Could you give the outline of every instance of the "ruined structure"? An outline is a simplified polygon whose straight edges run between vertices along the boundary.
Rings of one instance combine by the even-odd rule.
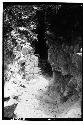
[[[82,30],[83,32],[82,25],[82,21],[81,17],[83,16],[82,12],[83,8],[80,6],[72,6],[72,7],[64,5],[59,11],[57,15],[55,16],[50,14],[51,16],[51,18],[48,17],[48,21],[50,25],[49,28],[51,30],[47,30],[46,35],[47,41],[48,47],[49,45],[48,54],[48,60],[50,63],[52,67],[53,73],[53,81],[56,87],[56,91],[57,89],[60,93],[62,99],[62,96],[67,98],[67,99],[71,97],[76,94],[79,96],[81,95],[82,89],[82,51],[81,53],[82,45]],[[59,91],[58,89],[59,87]]]

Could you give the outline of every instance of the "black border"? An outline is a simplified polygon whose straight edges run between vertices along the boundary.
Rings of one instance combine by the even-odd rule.
[[[71,9],[72,6],[81,6],[82,5],[83,7],[83,3],[76,3],[62,2],[3,2],[3,8],[5,6],[6,7],[7,5],[7,8],[9,4],[9,6],[16,5],[44,5],[42,4],[47,5],[60,5],[64,6],[65,4],[66,8],[68,6],[69,8],[69,5]],[[4,33],[3,29],[4,31],[3,26],[5,24],[2,24],[2,120],[11,120],[11,118],[8,118],[4,117],[4,99],[3,101],[4,95],[4,48],[3,47],[4,45],[3,38],[4,40],[3,35],[3,31]],[[80,118],[25,118],[26,121],[83,121],[83,104],[82,107],[82,117]],[[24,120],[22,119],[17,119],[20,120]],[[82,89],[83,91],[83,87],[82,85]],[[17,120],[16,118],[15,120]],[[3,18],[3,15],[2,16]],[[83,96],[82,97],[83,99]]]

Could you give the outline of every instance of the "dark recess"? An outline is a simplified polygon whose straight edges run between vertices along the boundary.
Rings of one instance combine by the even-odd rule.
[[[37,13],[38,23],[37,31],[38,33],[38,42],[39,42],[36,48],[36,50],[39,54],[41,59],[47,59],[48,57],[47,49],[45,35],[45,29],[46,31],[45,26],[45,11],[43,10],[39,11],[37,11],[36,15]]]

